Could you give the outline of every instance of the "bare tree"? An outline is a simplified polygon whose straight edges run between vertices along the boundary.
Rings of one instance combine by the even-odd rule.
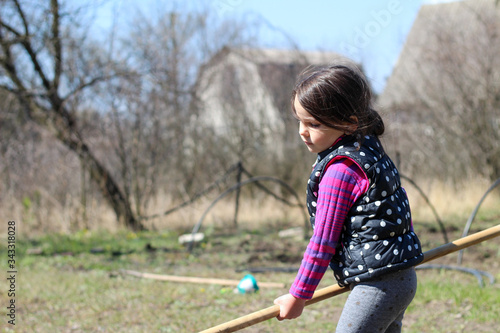
[[[92,53],[84,35],[79,38],[71,34],[77,31],[70,26],[69,14],[63,11],[58,0],[51,0],[44,3],[30,3],[13,0],[0,2],[0,42],[1,48],[0,61],[1,75],[0,88],[15,95],[21,105],[25,117],[38,125],[50,130],[56,138],[83,160],[92,180],[97,184],[100,191],[114,210],[118,218],[126,226],[133,229],[143,229],[131,208],[130,203],[111,173],[96,156],[81,131],[77,105],[73,102],[89,88],[99,83],[124,74],[115,70],[97,53]]]
[[[481,175],[494,180],[500,177],[500,57],[500,10],[492,0],[467,1],[424,7],[421,11],[410,34],[397,67],[384,94],[393,95],[391,106],[393,114],[406,129],[413,129],[402,133],[401,138],[409,137],[410,144],[401,150],[405,160],[414,162],[414,169],[422,171],[425,164],[434,173],[441,171],[443,175]]]
[[[129,77],[107,82],[107,88],[101,92],[104,102],[112,111],[112,126],[108,127],[109,135],[114,138],[116,154],[125,193],[130,196],[135,205],[135,211],[140,215],[144,214],[149,201],[162,189],[169,193],[189,193],[192,183],[203,187],[205,180],[194,182],[197,170],[197,157],[192,148],[195,139],[191,124],[198,114],[196,78],[203,64],[219,50],[226,45],[248,44],[250,39],[243,32],[243,28],[249,26],[244,22],[236,22],[216,19],[209,7],[188,11],[163,6],[154,9],[136,10],[133,19],[128,22],[129,29],[120,41],[120,53],[126,55],[127,66],[141,73],[140,79]]]
[[[242,45],[253,39],[252,30],[244,20],[237,22],[215,17],[210,7],[193,10],[170,8],[161,5],[147,13],[137,9],[121,35],[116,34],[98,43],[90,38],[89,27],[82,27],[79,11],[86,8],[84,3],[74,10],[64,7],[65,3],[55,0],[35,4],[16,0],[8,0],[0,3],[0,92],[9,96],[16,96],[19,106],[8,111],[18,110],[17,115],[45,132],[49,132],[81,161],[81,201],[85,206],[88,177],[114,210],[119,220],[132,229],[144,229],[141,218],[150,199],[154,197],[160,188],[168,186],[168,191],[192,185],[197,164],[192,150],[193,138],[190,124],[197,115],[196,90],[195,82],[201,67],[212,55],[226,45]],[[5,122],[9,116],[3,108],[0,121]]]

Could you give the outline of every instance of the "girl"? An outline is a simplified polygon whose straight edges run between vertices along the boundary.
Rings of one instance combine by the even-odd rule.
[[[301,266],[289,293],[275,300],[280,307],[279,320],[296,318],[302,313],[306,300],[310,299],[329,265],[332,269],[340,286],[348,286],[351,290],[337,325],[337,332],[400,332],[404,313],[416,292],[417,278],[413,267],[423,260],[419,239],[413,231],[409,203],[395,166],[383,149],[378,137],[384,133],[384,122],[371,105],[371,92],[364,75],[354,66],[341,64],[324,67],[307,68],[299,77],[292,93],[292,110],[299,123],[299,134],[309,150],[318,156],[307,185],[307,202],[313,233],[304,255]]]

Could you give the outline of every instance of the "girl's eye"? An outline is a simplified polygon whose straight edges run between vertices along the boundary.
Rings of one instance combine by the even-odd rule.
[[[316,129],[321,127],[321,124],[319,123],[304,122],[300,120],[297,119],[297,121],[299,125],[301,124],[306,127]]]

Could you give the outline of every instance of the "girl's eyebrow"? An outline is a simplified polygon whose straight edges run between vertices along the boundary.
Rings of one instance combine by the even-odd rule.
[[[293,115],[296,119],[300,120],[315,121],[316,121],[316,119],[310,115],[305,115],[304,117],[300,118],[298,112],[294,112]]]
[[[298,121],[299,120],[311,122],[318,122],[314,117],[310,116],[306,116],[301,119],[297,116]]]

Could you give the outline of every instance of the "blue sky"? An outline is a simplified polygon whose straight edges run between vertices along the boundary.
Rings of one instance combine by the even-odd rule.
[[[276,1],[266,0],[211,0],[207,2],[221,17],[236,18],[248,15],[265,20],[267,29],[262,29],[261,38],[266,47],[281,48],[290,47],[290,39],[302,50],[319,50],[337,52],[363,64],[366,72],[373,85],[376,92],[382,92],[386,80],[390,74],[421,5],[434,3],[449,2],[454,0],[343,0],[280,0]],[[144,6],[172,5],[172,1],[148,0],[139,2],[132,0],[109,0],[114,7],[119,3],[119,7]],[[182,5],[193,5],[198,1],[190,0]],[[283,36],[289,36],[289,40]]]
[[[295,0],[281,1],[259,0],[216,0],[211,3],[216,4],[223,15],[236,15],[246,12],[250,12],[263,17],[274,27],[288,34],[298,45],[301,50],[321,50],[337,52],[362,63],[377,93],[382,91],[387,78],[390,74],[421,5],[446,2],[451,0],[353,0],[349,1],[333,0],[319,0],[301,1]],[[282,47],[279,41],[270,40],[270,46]]]
[[[233,11],[255,11],[261,15],[274,26],[286,32],[296,42],[301,50],[321,50],[338,52],[363,64],[368,75],[376,90],[380,92],[397,58],[401,47],[421,5],[421,1],[411,0],[383,0],[375,1],[361,0],[347,1],[333,0],[287,1],[285,6],[284,1],[254,0],[236,0],[232,3],[239,3],[241,7],[235,7]]]

